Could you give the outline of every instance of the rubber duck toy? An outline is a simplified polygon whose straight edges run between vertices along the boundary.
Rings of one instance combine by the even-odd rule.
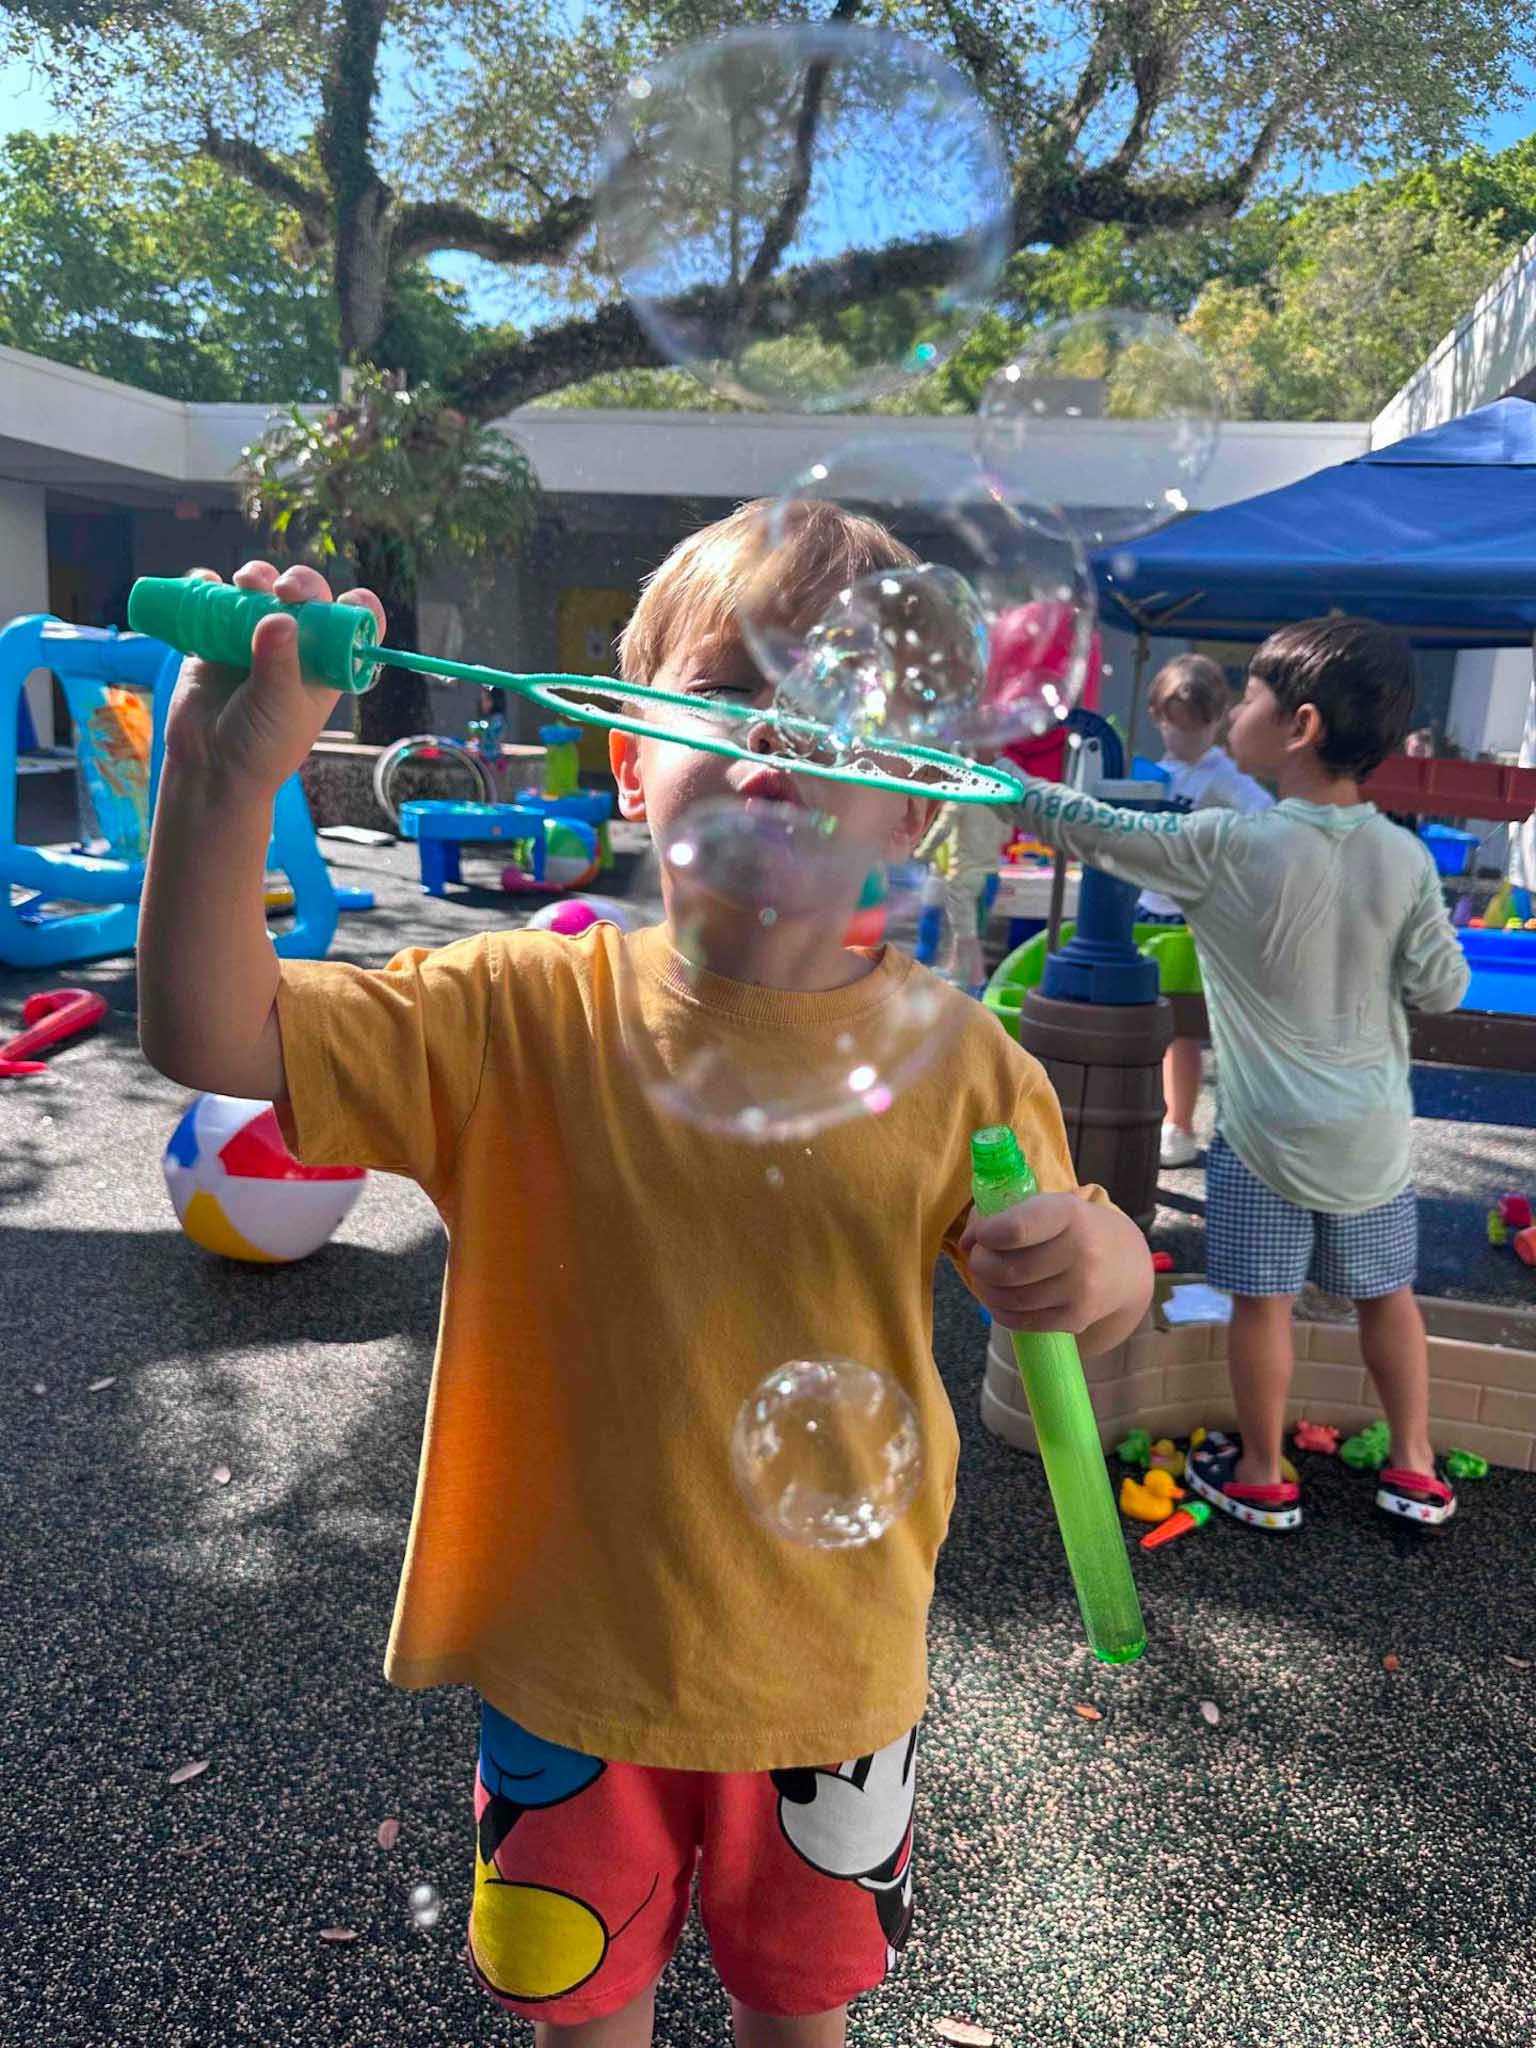
[[[1150,1523],[1159,1523],[1167,1519],[1175,1507],[1172,1499],[1128,1476],[1122,1482],[1119,1498],[1121,1512],[1139,1521]]]
[[[1119,1498],[1121,1511],[1135,1519],[1151,1523],[1160,1523],[1172,1514],[1176,1502],[1185,1497],[1167,1470],[1153,1467],[1147,1474],[1144,1482],[1128,1476],[1122,1481]]]
[[[1150,1464],[1153,1468],[1166,1470],[1176,1480],[1184,1477],[1185,1463],[1185,1453],[1178,1448],[1171,1438],[1164,1437],[1151,1445],[1149,1455]]]

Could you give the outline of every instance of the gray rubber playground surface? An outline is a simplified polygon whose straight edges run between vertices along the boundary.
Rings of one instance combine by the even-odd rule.
[[[470,1986],[458,1957],[470,1888],[474,1702],[463,1692],[399,1695],[378,1674],[410,1499],[436,1316],[442,1236],[423,1196],[378,1175],[332,1246],[301,1267],[258,1271],[209,1260],[181,1239],[162,1194],[158,1157],[184,1098],[135,1053],[131,964],[118,960],[55,977],[101,987],[114,1008],[108,1028],[55,1056],[47,1081],[0,1084],[0,1495],[5,1533],[0,1645],[0,2041],[22,2047],[458,2048],[528,2037]],[[1307,1460],[1308,1525],[1285,1542],[1223,1526],[1136,1560],[1152,1641],[1144,1663],[1115,1674],[1083,1650],[1039,1467],[988,1438],[975,1419],[985,1334],[964,1290],[942,1275],[935,1342],[966,1435],[961,1492],[933,1618],[934,1690],[920,1773],[917,1931],[901,1975],[856,2014],[858,2048],[920,2048],[945,2015],[977,2022],[1017,2048],[1531,2048],[1535,2007],[1536,1475],[1493,1474],[1443,1540],[1427,1547],[1376,1523],[1367,1484],[1329,1460]],[[1511,1125],[1519,1082],[1437,1076],[1420,1139],[1420,1183],[1432,1208],[1426,1290],[1479,1294],[1509,1268],[1471,1255],[1489,1182],[1531,1181],[1530,1112]],[[344,952],[370,962],[506,915],[499,895],[428,904],[415,893],[409,855],[334,848],[342,878],[378,887],[381,910],[343,925]],[[663,1990],[657,2040],[671,2048],[724,2042],[724,2007],[692,1934]],[[1198,1234],[1199,1175],[1169,1176],[1170,1229]],[[417,1932],[405,1901],[422,1879],[444,1895],[442,1924]],[[2,1016],[51,977],[0,976]],[[202,1758],[208,1770],[176,1789],[167,1774]],[[384,1817],[402,1824],[392,1851],[376,1844]],[[506,1483],[518,1484],[515,1428],[508,1431]]]

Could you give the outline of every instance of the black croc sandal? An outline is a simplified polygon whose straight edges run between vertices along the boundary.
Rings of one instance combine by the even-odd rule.
[[[1390,1466],[1379,1473],[1376,1506],[1385,1513],[1414,1527],[1432,1530],[1443,1526],[1457,1512],[1457,1496],[1443,1461],[1437,1459],[1433,1475]]]
[[[1235,1435],[1213,1430],[1186,1458],[1186,1485],[1202,1498],[1248,1526],[1274,1532],[1293,1530],[1301,1525],[1300,1487],[1295,1483],[1283,1481],[1272,1485],[1250,1485],[1236,1482],[1234,1476],[1241,1454],[1241,1440]]]

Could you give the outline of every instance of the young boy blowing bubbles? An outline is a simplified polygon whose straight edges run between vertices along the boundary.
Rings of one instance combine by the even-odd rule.
[[[1213,808],[1182,815],[1130,812],[1033,780],[1020,811],[1026,830],[1125,880],[1164,891],[1185,914],[1197,943],[1218,1070],[1218,1129],[1207,1159],[1207,1277],[1235,1297],[1228,1356],[1241,1438],[1219,1435],[1190,1458],[1191,1485],[1241,1521],[1276,1531],[1300,1524],[1299,1488],[1280,1473],[1286,1399],[1293,1369],[1291,1310],[1306,1279],[1355,1303],[1363,1355],[1392,1431],[1392,1465],[1381,1474],[1376,1504],[1417,1524],[1439,1524],[1455,1509],[1455,1495],[1428,1437],[1428,1362],[1424,1326],[1412,1291],[1417,1261],[1417,1208],[1409,1177],[1412,1109],[1406,1006],[1439,1012],[1456,1008],[1470,979],[1428,850],[1362,800],[1358,783],[1403,741],[1415,696],[1411,653],[1400,636],[1367,620],[1333,616],[1283,628],[1258,648],[1229,734],[1237,767],[1276,786],[1281,801],[1255,813]]]
[[[778,1149],[710,1135],[662,1113],[626,1059],[618,988],[631,988],[651,1047],[706,1018],[720,1048],[772,1030],[812,1059],[843,1023],[893,1001],[921,968],[893,950],[847,951],[841,905],[792,944],[751,916],[714,936],[730,971],[698,975],[678,956],[670,921],[627,938],[602,925],[578,940],[508,929],[397,956],[384,970],[278,960],[267,937],[261,886],[275,791],[303,762],[336,697],[300,681],[292,620],[274,615],[257,628],[249,676],[189,660],[170,710],[140,931],[141,1042],[152,1064],[186,1086],[272,1100],[304,1161],[363,1163],[417,1179],[449,1231],[442,1317],[413,1517],[385,1670],[401,1686],[468,1683],[482,1696],[471,1952],[479,1979],[546,2042],[626,2047],[651,2041],[655,1984],[681,1932],[697,1867],[704,1922],[744,2048],[837,2048],[850,1999],[881,1981],[910,1924],[913,1758],[926,1687],[925,1621],[954,1489],[957,1431],[931,1352],[932,1270],[942,1249],[1006,1327],[1075,1331],[1088,1354],[1113,1347],[1137,1324],[1151,1293],[1141,1234],[1094,1189],[1074,1190],[1059,1108],[1038,1065],[965,996],[934,1060],[886,1112]],[[877,1544],[831,1553],[776,1540],[753,1519],[731,1476],[731,1428],[744,1398],[780,1363],[833,1354],[876,1366],[903,1387],[920,1414],[926,1459],[915,1503]],[[736,624],[734,598],[762,562],[762,520],[751,507],[683,544],[655,575],[624,638],[624,676],[701,700],[763,701]],[[707,797],[802,803],[806,789],[776,767],[614,734],[610,749],[623,813],[663,837],[686,808]],[[796,528],[775,566],[814,619],[852,578],[907,558],[883,528],[822,507]],[[968,1138],[976,1126],[1011,1122],[1047,1193],[996,1218],[969,1217]],[[907,853],[933,812],[924,798],[817,782],[814,801],[892,858]],[[293,602],[330,595],[316,571],[251,562],[235,582]]]

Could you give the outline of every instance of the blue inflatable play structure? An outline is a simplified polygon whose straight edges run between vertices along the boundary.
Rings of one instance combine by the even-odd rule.
[[[182,658],[161,642],[138,635],[68,625],[46,615],[19,617],[0,632],[0,964],[18,969],[46,968],[133,951],[136,941],[147,829],[160,776],[166,712]],[[17,841],[17,744],[27,675],[40,668],[57,677],[76,730],[78,771],[97,814],[108,851],[22,845]],[[320,853],[303,787],[295,776],[277,794],[267,867],[286,876],[294,893],[293,924],[273,937],[274,949],[284,957],[319,958],[328,950],[341,910],[370,908],[368,892],[338,890]],[[140,692],[149,702],[152,731],[146,781],[142,760],[104,760],[97,738],[113,692]]]

